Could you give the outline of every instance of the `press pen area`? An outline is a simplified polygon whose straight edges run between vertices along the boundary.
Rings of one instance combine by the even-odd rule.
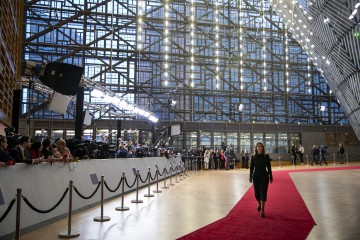
[[[204,170],[202,165],[190,160],[183,162],[178,158],[163,158],[88,160],[69,163],[45,163],[34,166],[18,164],[10,168],[0,169],[1,191],[4,203],[0,205],[1,221],[0,226],[2,235],[0,239],[55,239],[73,237],[77,239],[164,239],[175,239],[217,220],[225,216],[251,185],[248,181],[248,169],[242,169],[235,161],[235,168],[228,171],[218,169]],[[310,210],[322,203],[315,199],[309,199],[307,192],[329,189],[326,186],[332,183],[332,178],[340,173],[324,173],[320,171],[335,168],[346,169],[351,166],[358,166],[359,162],[351,162],[342,165],[338,163],[321,167],[317,166],[284,164],[280,166],[273,160],[272,165],[273,171],[302,170],[315,171],[311,174],[307,173],[296,173],[295,183],[299,182],[299,190],[309,202]],[[317,210],[311,212],[318,225],[310,235],[309,240],[338,234],[351,226],[339,226],[330,230],[320,221],[324,212]],[[308,183],[312,181],[319,183],[325,181],[320,189]],[[346,174],[338,178],[338,185],[345,184]],[[336,212],[330,219],[337,217],[342,218],[341,212]],[[338,203],[331,201],[326,204],[326,208]],[[20,216],[16,216],[19,202],[21,211]],[[19,227],[20,231],[16,233],[15,228]],[[206,209],[212,209],[205,215]],[[354,234],[354,229],[347,234]],[[139,225],[144,232],[138,230]],[[332,192],[324,191],[325,195]],[[21,188],[21,193],[16,191]],[[321,172],[320,176],[315,172]],[[3,215],[9,209],[7,215]]]

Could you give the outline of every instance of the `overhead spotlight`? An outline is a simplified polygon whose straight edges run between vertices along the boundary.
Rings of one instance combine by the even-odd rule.
[[[174,99],[170,99],[169,98],[168,103],[170,106],[175,106],[177,102],[178,101],[172,100]]]
[[[93,97],[100,98],[104,96],[104,93],[101,91],[97,89],[93,89],[92,93],[91,91],[91,96]]]
[[[29,76],[39,76],[41,72],[45,70],[46,64],[44,63],[42,63],[30,61],[26,61],[22,63],[22,68],[24,75]]]
[[[240,112],[241,111],[242,111],[244,107],[243,103],[242,105],[241,103],[238,108]]]
[[[325,110],[325,106],[320,106],[320,111],[324,112]]]

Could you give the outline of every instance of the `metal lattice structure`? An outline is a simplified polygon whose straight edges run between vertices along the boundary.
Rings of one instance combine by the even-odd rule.
[[[17,116],[13,116],[13,92],[15,83],[19,76],[21,48],[21,42],[22,30],[19,26],[22,21],[23,9],[18,6],[22,6],[20,0],[4,0],[0,2],[0,24],[1,22],[0,31],[0,96],[1,94],[0,103],[0,122],[3,122],[11,126],[11,119]]]
[[[288,0],[284,1],[272,0],[272,4],[277,12],[281,12],[281,15],[285,21],[289,23],[293,33],[301,45],[305,48],[312,60],[323,74],[339,102],[342,106],[358,138],[360,139],[360,68],[360,4],[358,0],[311,0],[292,1]]]
[[[118,0],[60,1],[26,1],[26,36],[24,41],[25,59],[33,61],[49,62],[58,61],[83,66],[85,70],[84,75],[130,101],[150,110],[162,121],[200,121],[265,122],[291,124],[347,124],[348,121],[340,105],[316,67],[280,17],[274,11],[269,1],[261,0],[208,1],[204,0],[179,1],[157,0],[142,1]],[[45,118],[50,116],[45,108],[33,114],[32,118]],[[89,91],[85,91],[85,101],[100,105],[104,103],[91,97]],[[74,118],[71,105],[65,118]],[[43,93],[34,93],[39,100],[48,96]],[[94,117],[100,117],[103,111],[98,111]],[[178,102],[174,107],[170,105],[171,100]]]

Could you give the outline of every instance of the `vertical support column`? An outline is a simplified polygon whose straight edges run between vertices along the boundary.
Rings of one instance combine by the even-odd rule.
[[[82,86],[78,88],[76,98],[76,108],[75,127],[75,139],[81,140],[83,135],[83,117],[84,93],[84,87]]]
[[[19,117],[21,106],[21,90],[19,89],[17,89],[13,91],[13,97],[12,110],[13,108],[12,115],[12,125],[15,129],[15,132],[18,133],[19,124],[19,120],[20,116]]]

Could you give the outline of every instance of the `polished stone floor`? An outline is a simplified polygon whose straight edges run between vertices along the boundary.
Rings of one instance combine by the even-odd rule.
[[[135,198],[135,193],[131,193],[125,196],[125,206],[130,207],[129,211],[115,211],[115,208],[121,206],[121,199],[116,199],[104,204],[104,215],[111,217],[110,221],[101,223],[93,221],[94,217],[100,216],[100,207],[92,208],[79,214],[74,215],[72,221],[73,232],[79,232],[80,236],[73,239],[94,240],[115,240],[119,239],[140,240],[169,240],[177,238],[224,217],[246,192],[251,185],[248,181],[248,169],[237,169],[226,171],[222,170],[210,171],[198,171],[168,189],[162,189],[163,193],[156,193],[155,197],[149,198],[144,197],[148,190],[146,188],[139,191],[139,199],[143,200],[143,203],[131,203]],[[308,239],[350,239],[360,239],[360,169],[354,170],[342,170],[299,172],[291,173],[291,176],[317,224],[309,235]],[[21,236],[21,240],[45,240],[58,239],[58,233],[67,231],[68,221],[65,219],[32,232]],[[304,165],[278,167],[274,165],[272,171],[279,171],[292,169],[301,170],[318,168]],[[336,165],[331,164],[319,168],[325,168],[339,167],[344,169],[347,165]],[[163,186],[163,182],[159,182],[159,186]],[[156,188],[153,184],[151,191]],[[349,166],[359,165],[353,163]],[[275,178],[273,184],[277,184]],[[271,200],[267,203],[271,205]]]

